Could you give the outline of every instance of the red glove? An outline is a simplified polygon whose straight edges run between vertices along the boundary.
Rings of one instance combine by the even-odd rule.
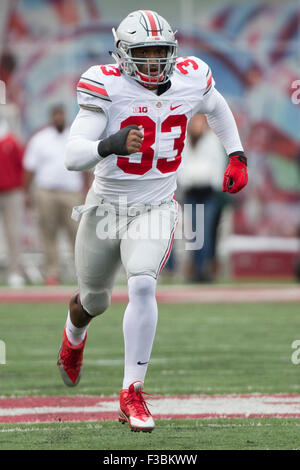
[[[248,181],[247,166],[247,158],[245,157],[243,152],[236,152],[229,155],[229,164],[226,169],[224,175],[223,186],[222,188],[223,192],[235,193],[241,190],[246,185]]]

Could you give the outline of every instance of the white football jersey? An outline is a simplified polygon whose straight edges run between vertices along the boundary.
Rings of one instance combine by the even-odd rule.
[[[114,180],[118,182],[124,193],[129,192],[134,185],[139,188],[139,202],[164,200],[172,197],[176,187],[176,174],[182,163],[181,155],[185,142],[188,122],[196,112],[203,113],[207,112],[205,100],[214,86],[214,82],[210,68],[205,62],[195,57],[181,57],[177,59],[175,68],[170,80],[170,85],[163,93],[159,94],[140,85],[133,79],[121,73],[117,65],[98,65],[90,67],[80,78],[77,88],[79,105],[84,108],[97,110],[102,109],[107,118],[107,126],[104,134],[98,138],[104,138],[115,133],[125,126],[134,124],[142,127],[144,138],[140,151],[128,156],[111,155],[97,163],[95,170],[95,191],[103,193],[106,182],[109,188]],[[101,189],[97,191],[97,180]]]

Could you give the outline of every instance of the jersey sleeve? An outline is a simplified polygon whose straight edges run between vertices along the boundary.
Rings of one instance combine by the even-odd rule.
[[[194,70],[194,74],[195,84],[196,89],[199,94],[199,97],[205,97],[212,91],[215,86],[215,81],[213,77],[211,69],[208,64],[203,61],[197,57],[190,57],[197,65],[198,68]]]
[[[81,77],[77,85],[77,100],[78,104],[81,108],[96,111],[104,111],[106,114],[108,110],[112,101],[108,93],[106,84],[105,83],[105,78],[99,72],[99,66],[91,66]]]
[[[207,64],[205,64],[207,67],[208,68],[206,73],[204,85],[205,85],[205,90],[203,87],[203,96],[206,96],[215,86],[215,81],[213,77],[212,72],[210,68]]]

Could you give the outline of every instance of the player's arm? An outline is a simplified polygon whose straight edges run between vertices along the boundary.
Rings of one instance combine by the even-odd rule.
[[[103,159],[112,154],[123,155],[127,155],[137,152],[140,148],[142,141],[143,135],[139,130],[137,126],[127,126],[109,137],[100,139],[105,130],[107,125],[107,118],[104,112],[85,109],[80,109],[71,127],[69,137],[67,142],[65,158],[65,165],[68,170],[80,171],[89,169],[93,167]]]
[[[235,193],[241,190],[248,183],[247,166],[247,159],[244,153],[243,147],[241,143],[237,127],[234,117],[224,97],[214,88],[213,88],[208,95],[205,101],[205,105],[207,109],[206,115],[208,123],[211,128],[219,138],[225,149],[229,158],[229,163],[225,171],[222,191],[226,192]]]
[[[68,170],[73,170],[80,171],[89,169],[95,166],[101,159],[98,153],[99,138],[103,133],[106,127],[107,123],[106,117],[104,113],[84,109],[80,109],[71,127],[66,147],[65,158],[65,165]]]

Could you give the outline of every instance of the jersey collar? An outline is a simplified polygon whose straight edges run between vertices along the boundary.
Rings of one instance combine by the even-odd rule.
[[[159,96],[167,91],[171,86],[171,82],[169,79],[166,83],[159,85],[157,91],[157,95]]]

